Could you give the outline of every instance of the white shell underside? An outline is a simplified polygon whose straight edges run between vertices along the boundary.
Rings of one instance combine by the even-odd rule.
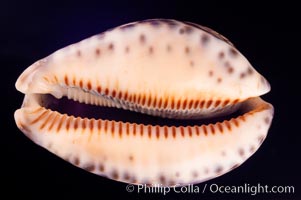
[[[273,117],[273,107],[258,97],[271,89],[268,82],[255,70],[244,56],[226,39],[210,29],[189,23],[184,23],[173,20],[151,20],[128,24],[92,37],[57,51],[51,55],[33,64],[22,73],[16,83],[16,88],[25,94],[23,106],[15,112],[16,124],[31,140],[71,163],[90,172],[123,182],[170,185],[181,185],[204,181],[221,175],[239,166],[254,153],[265,139]],[[47,108],[47,94],[60,98],[64,96],[83,103],[119,108],[167,118],[209,118],[219,116],[226,116],[238,109],[243,113],[239,116],[215,123],[190,126],[164,126],[133,123],[102,119],[90,119],[71,116]]]

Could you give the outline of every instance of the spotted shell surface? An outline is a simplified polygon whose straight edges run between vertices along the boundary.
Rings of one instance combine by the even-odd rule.
[[[94,173],[125,182],[171,185],[201,182],[223,174],[240,165],[257,150],[265,138],[273,118],[273,106],[258,97],[270,91],[270,86],[263,76],[254,69],[249,62],[227,39],[210,29],[191,23],[172,20],[155,19],[127,24],[68,46],[33,64],[22,73],[16,83],[16,88],[26,95],[22,107],[15,112],[15,121],[20,130],[36,143],[75,165]],[[169,126],[129,123],[131,122],[70,116],[47,108],[46,94],[50,94],[57,98],[65,97],[84,103],[119,108],[161,117],[176,119],[207,118],[227,116],[239,109],[242,115],[213,123],[184,126]]]

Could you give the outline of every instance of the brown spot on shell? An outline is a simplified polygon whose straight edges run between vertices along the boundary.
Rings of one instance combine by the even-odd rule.
[[[258,139],[259,144],[262,144],[265,138],[265,136],[261,135],[263,136],[259,136]]]
[[[95,53],[98,57],[101,53],[101,52],[99,48],[97,48],[95,49]]]
[[[189,54],[190,50],[190,49],[187,45],[185,48],[185,53],[188,54]]]
[[[210,38],[209,38],[208,34],[205,34],[205,33],[201,35],[201,43],[202,45],[206,45],[209,41]]]
[[[246,75],[245,72],[242,72],[240,75],[241,80],[242,79],[245,78]]]
[[[192,33],[193,29],[191,26],[185,26],[184,28],[184,32],[188,34]]]
[[[83,82],[84,81],[80,80],[79,85],[82,89],[83,87]]]
[[[117,180],[119,178],[119,174],[118,174],[117,170],[113,170],[111,173],[111,175],[112,179]]]
[[[128,172],[126,172],[123,174],[123,178],[125,181],[129,181],[131,178]]]
[[[111,42],[108,46],[109,51],[110,50],[114,50],[114,44],[112,43]]]
[[[184,28],[180,28],[179,31],[180,34],[184,34],[185,31]]]
[[[172,49],[172,47],[168,44],[166,47],[167,52],[170,52]]]
[[[214,74],[212,70],[209,71],[209,75],[211,78]]]
[[[151,45],[148,50],[149,52],[149,54],[153,54],[154,50],[154,49]]]
[[[253,74],[254,70],[253,72],[253,69],[249,66],[247,70],[247,74],[249,74],[249,75]]]
[[[78,57],[81,57],[81,51],[79,50],[77,50],[77,53],[76,53]]]
[[[270,123],[270,118],[269,117],[265,117],[264,120],[264,121],[268,126]]]
[[[215,173],[219,174],[223,171],[223,167],[221,166],[217,166],[215,170]]]
[[[219,59],[223,59],[225,57],[225,53],[221,51],[220,53],[219,51],[218,57]]]
[[[221,83],[222,82],[222,78],[219,77],[217,80],[218,83]]]
[[[149,20],[144,20],[144,22],[147,22],[151,25],[155,27],[161,26],[159,25],[162,23],[159,23],[161,22],[156,19],[151,19]]]
[[[95,165],[91,163],[86,165],[82,168],[85,170],[90,172],[95,170]]]
[[[164,175],[160,175],[159,178],[160,184],[161,184],[165,185],[166,181],[166,177]]]
[[[139,37],[139,41],[143,44],[145,43],[146,39],[145,35],[143,34],[142,33]]]
[[[230,74],[234,72],[234,69],[231,67],[228,68],[228,73],[230,73]]]
[[[256,149],[254,145],[250,146],[249,151],[251,152],[249,153],[254,153]]]
[[[99,164],[99,167],[98,168],[100,172],[104,172],[105,168],[103,164]]]
[[[80,161],[78,157],[75,157],[73,163],[74,161],[74,163],[77,167],[80,163]]]
[[[129,53],[130,51],[130,50],[129,46],[126,46],[125,49],[125,53]]]
[[[231,56],[236,57],[238,54],[239,53],[235,50],[237,49],[234,49],[233,47],[229,49],[229,52]]]
[[[197,171],[193,171],[192,173],[192,177],[195,178],[197,178],[199,175]]]
[[[240,148],[238,151],[239,154],[242,158],[245,154],[245,153],[244,149]]]

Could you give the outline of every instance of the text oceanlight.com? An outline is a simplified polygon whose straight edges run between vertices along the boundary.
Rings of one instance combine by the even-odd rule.
[[[184,186],[177,185],[168,187],[161,184],[153,184],[149,185],[143,184],[139,184],[135,186],[130,184],[126,186],[126,191],[131,192],[148,194],[153,194],[153,193],[165,195],[169,193],[182,193],[182,194],[186,193],[191,194],[195,193],[195,194],[199,193],[206,194],[204,193],[229,194],[247,194],[251,195],[264,194],[293,194],[295,190],[294,186],[271,186],[258,183],[259,184],[253,185],[246,183],[245,184],[237,186],[221,185],[217,184],[213,184],[195,185],[191,184]]]

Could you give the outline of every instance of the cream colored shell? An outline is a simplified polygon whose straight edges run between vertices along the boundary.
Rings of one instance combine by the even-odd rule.
[[[16,124],[30,139],[66,160],[91,172],[117,180],[132,183],[159,183],[164,185],[185,184],[204,181],[225,173],[241,164],[256,151],[265,138],[273,116],[273,107],[257,97],[271,90],[268,82],[255,70],[244,56],[226,39],[212,30],[198,25],[171,20],[149,20],[121,26],[64,48],[35,63],[23,72],[16,83],[17,89],[26,95],[21,109],[17,110],[15,114]],[[65,96],[83,103],[120,108],[168,118],[208,118],[222,115],[226,116],[238,109],[242,112],[241,116],[210,124],[195,124],[195,126],[157,126],[99,119],[90,119],[71,116],[47,109],[47,99],[45,94],[50,94],[58,98]]]

